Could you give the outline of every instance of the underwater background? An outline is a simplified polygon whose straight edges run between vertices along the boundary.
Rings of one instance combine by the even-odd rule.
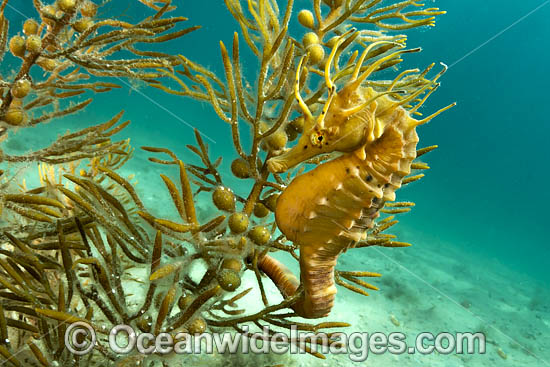
[[[340,288],[331,319],[350,321],[355,331],[403,331],[412,336],[424,331],[483,331],[488,335],[487,355],[370,356],[367,366],[550,366],[550,243],[548,233],[550,226],[549,153],[550,119],[547,87],[550,83],[548,68],[550,29],[550,2],[537,0],[513,1],[425,1],[448,12],[438,17],[436,27],[406,31],[409,47],[423,47],[423,52],[406,56],[400,70],[410,67],[423,68],[433,62],[442,62],[450,66],[439,89],[423,107],[423,113],[430,113],[454,101],[458,105],[419,129],[420,147],[437,144],[440,148],[424,157],[431,168],[424,179],[398,191],[397,199],[415,201],[415,210],[403,216],[394,230],[400,240],[414,243],[413,247],[405,249],[384,249],[365,253],[364,258],[340,259],[345,264],[366,264],[370,271],[381,272],[380,290],[365,300]],[[219,120],[209,105],[154,90],[143,85],[121,80],[122,89],[96,97],[92,106],[81,113],[15,135],[8,143],[8,150],[18,152],[41,146],[43,139],[109,119],[122,108],[132,123],[121,135],[130,136],[136,155],[122,170],[135,174],[148,205],[160,215],[172,209],[158,204],[163,195],[158,167],[147,162],[148,155],[136,148],[144,145],[168,147],[185,160],[195,159],[185,145],[194,142],[193,127],[202,133],[214,156],[225,157],[222,170],[229,172],[229,164],[235,156],[228,125]],[[219,50],[219,39],[228,45],[238,27],[221,0],[191,1],[177,1],[178,14],[189,18],[189,25],[202,25],[201,29],[171,44],[167,52],[184,54],[222,76],[223,71]],[[239,356],[234,359],[234,365],[264,365],[282,363],[287,365],[353,365],[347,357],[331,356],[321,362],[310,356]],[[121,19],[139,17],[141,5],[129,0],[113,0],[106,7],[111,14],[121,14]],[[8,7],[5,14],[15,24],[24,22],[26,10],[33,11],[29,1],[21,0],[16,10]],[[245,76],[253,76],[258,68],[257,60],[248,54],[242,62]],[[310,1],[295,0],[295,12]],[[213,366],[224,362],[214,358],[205,360]],[[291,31],[301,32],[294,18]],[[207,213],[211,204],[205,202],[201,210]],[[390,322],[390,315],[399,321],[399,327]]]

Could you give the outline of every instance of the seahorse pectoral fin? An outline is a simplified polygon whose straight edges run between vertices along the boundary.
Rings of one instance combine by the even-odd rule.
[[[270,172],[275,173],[281,173],[287,170],[288,168],[285,160],[279,157],[275,157],[270,159],[269,159],[267,163],[268,169]]]
[[[366,155],[365,147],[364,146],[354,151],[355,156],[359,159],[361,160],[365,160],[367,156]]]

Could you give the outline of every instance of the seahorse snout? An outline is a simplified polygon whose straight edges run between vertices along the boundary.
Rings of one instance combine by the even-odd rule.
[[[326,152],[322,150],[312,149],[308,139],[308,135],[306,134],[301,137],[296,145],[282,154],[268,160],[267,165],[271,173],[281,173],[317,155]],[[310,149],[307,149],[309,145]]]

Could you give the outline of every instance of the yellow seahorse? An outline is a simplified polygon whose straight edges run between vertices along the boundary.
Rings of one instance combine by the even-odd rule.
[[[372,88],[363,85],[368,76],[383,63],[398,55],[403,51],[397,51],[374,62],[360,75],[362,64],[368,52],[384,41],[374,43],[365,49],[348,82],[338,92],[330,74],[330,68],[340,41],[334,47],[325,65],[325,81],[329,92],[327,100],[319,116],[314,117],[301,97],[299,91],[299,81],[302,59],[297,69],[295,94],[305,120],[305,129],[297,144],[290,150],[267,161],[270,172],[279,173],[322,153],[341,152],[339,157],[321,164],[314,169],[294,178],[278,199],[275,212],[277,226],[287,239],[298,244],[300,249],[300,276],[304,293],[293,306],[294,312],[305,318],[319,318],[329,314],[335,298],[334,271],[338,255],[366,237],[366,229],[371,228],[385,202],[395,200],[395,190],[400,187],[403,177],[410,173],[412,161],[416,158],[416,147],[418,140],[416,128],[455,104],[448,106],[421,120],[415,120],[403,106],[428,89],[436,86],[436,80],[444,71],[440,73],[425,86],[401,99],[391,98],[400,91],[392,91],[393,84],[386,92],[377,92]],[[286,267],[270,256],[264,256],[259,262],[259,268],[271,278],[285,298],[294,295],[301,283]]]

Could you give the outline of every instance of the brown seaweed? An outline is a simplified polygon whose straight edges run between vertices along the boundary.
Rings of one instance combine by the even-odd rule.
[[[277,303],[272,301],[265,290],[270,281],[263,272],[261,259],[271,252],[285,251],[298,261],[298,246],[281,235],[273,219],[278,195],[309,164],[318,165],[332,158],[328,155],[315,157],[290,174],[271,174],[266,161],[283,153],[304,130],[303,106],[313,113],[320,113],[328,96],[325,65],[330,51],[334,66],[333,82],[339,84],[349,79],[360,56],[362,65],[358,71],[377,73],[398,66],[403,56],[419,49],[405,49],[405,36],[396,32],[419,26],[433,26],[435,16],[444,13],[435,8],[424,8],[414,1],[388,2],[357,0],[313,0],[310,9],[294,10],[294,1],[261,0],[257,1],[225,0],[226,7],[240,27],[229,46],[220,41],[220,61],[224,72],[220,77],[185,54],[172,55],[144,46],[171,41],[197,30],[198,26],[183,27],[187,18],[169,15],[177,8],[170,0],[140,0],[151,12],[137,23],[97,15],[103,5],[90,0],[58,0],[50,5],[34,0],[35,15],[26,21],[17,36],[3,13],[10,0],[0,1],[0,63],[8,52],[19,60],[14,75],[0,77],[0,360],[15,366],[56,366],[154,365],[154,360],[138,355],[119,356],[105,348],[109,328],[122,323],[147,332],[217,332],[223,329],[245,334],[245,326],[283,330],[292,328],[311,332],[338,331],[349,324],[338,321],[316,323],[298,317],[292,310],[303,289]],[[5,154],[2,146],[16,130],[44,124],[89,108],[95,95],[126,86],[125,80],[140,81],[163,91],[207,103],[227,126],[236,155],[231,163],[231,174],[249,184],[247,196],[236,195],[228,185],[222,157],[213,158],[201,134],[195,129],[195,144],[186,146],[198,159],[185,163],[173,152],[163,147],[142,147],[164,171],[159,180],[166,188],[166,201],[175,207],[176,217],[162,218],[149,208],[130,177],[124,177],[119,170],[134,153],[128,139],[114,140],[128,124],[119,112],[110,120],[59,136],[54,142],[44,142],[44,148],[18,155]],[[417,117],[419,108],[437,87],[438,74],[428,79],[433,64],[422,70],[404,70],[390,80],[368,80],[368,86],[388,94]],[[408,247],[386,231],[397,223],[395,215],[410,211],[414,203],[403,201],[384,205],[383,215],[350,252],[373,246]],[[88,356],[75,356],[64,346],[64,333],[73,322],[86,322],[96,331],[99,344]],[[376,272],[336,269],[335,283],[362,295],[379,288],[363,279],[380,277]],[[238,287],[245,271],[254,274],[263,306],[258,312],[249,312],[239,303],[253,288]],[[259,64],[255,81],[243,78],[241,54],[246,47],[257,57]],[[29,188],[19,172],[35,162],[39,168],[40,186]],[[215,209],[205,219],[199,216],[195,205],[206,195],[211,195]],[[429,165],[416,160],[403,185],[420,179]],[[288,29],[294,13],[307,33],[301,40]],[[242,144],[242,126],[249,127],[251,144],[247,151]],[[306,340],[305,351],[323,359],[310,338]],[[139,283],[141,294],[129,294],[126,284]],[[206,268],[199,280],[191,274],[195,264]],[[434,146],[417,150],[417,157],[433,150]],[[140,269],[147,274],[142,280],[133,274]],[[297,102],[295,88],[305,97]],[[30,69],[41,69],[41,79]]]

